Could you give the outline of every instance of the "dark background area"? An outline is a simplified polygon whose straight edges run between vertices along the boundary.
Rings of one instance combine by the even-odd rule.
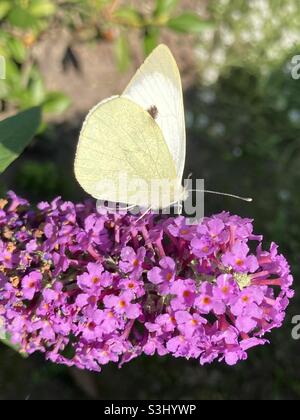
[[[193,178],[204,178],[206,188],[253,197],[254,202],[249,204],[217,196],[205,196],[206,215],[226,210],[236,214],[254,219],[255,232],[264,234],[266,247],[274,240],[291,263],[296,289],[299,293],[300,214],[300,80],[292,79],[290,67],[292,57],[300,52],[300,36],[292,23],[295,15],[299,23],[300,9],[295,1],[277,2],[264,2],[280,9],[269,7],[270,16],[263,17],[261,2],[255,1],[254,13],[266,22],[258,29],[259,37],[247,27],[252,9],[242,7],[239,1],[212,2],[210,12],[217,23],[215,28],[196,39],[185,36],[182,40],[165,33],[162,39],[171,45],[183,74],[188,139],[186,174],[193,173]],[[0,344],[0,399],[214,399],[300,399],[300,342],[291,339],[292,317],[300,313],[299,294],[297,293],[288,310],[284,327],[268,335],[272,344],[249,351],[249,359],[233,368],[218,364],[202,367],[196,362],[162,357],[140,357],[120,369],[113,365],[105,366],[101,375],[83,372],[46,363],[40,354],[25,360],[11,349]],[[29,199],[34,203],[60,195],[66,200],[80,201],[85,196],[75,181],[73,170],[74,153],[79,131],[85,115],[80,98],[85,96],[85,88],[78,96],[77,85],[79,79],[88,80],[88,70],[69,78],[74,85],[65,89],[74,93],[72,108],[64,115],[49,121],[47,128],[1,178],[0,187],[3,195],[9,188]],[[123,86],[121,81],[128,79],[139,61],[138,52],[132,63],[132,69],[119,77],[111,60],[113,76],[109,81],[112,92],[100,91],[106,80],[99,80],[97,95],[99,100]],[[92,60],[97,61],[101,51],[109,56],[110,46],[101,41],[89,55],[89,69],[94,68]],[[60,82],[51,74],[51,65],[44,79],[63,85],[68,75],[63,75]],[[233,39],[229,46],[221,36],[225,24]],[[85,98],[86,110],[94,103],[94,98]],[[82,60],[82,46],[76,47],[79,61]],[[274,17],[272,36],[267,26]],[[242,42],[246,28],[251,39]],[[285,11],[283,3],[297,9]],[[139,39],[136,35],[131,42],[138,46]],[[217,3],[224,6],[222,10],[212,6]],[[269,52],[273,47],[276,51],[268,58]],[[288,12],[293,18],[288,19]],[[235,12],[238,19],[233,18]]]

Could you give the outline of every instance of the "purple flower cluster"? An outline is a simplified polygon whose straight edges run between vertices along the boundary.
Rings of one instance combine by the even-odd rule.
[[[206,218],[197,225],[189,225],[184,217],[170,218],[149,214],[142,219],[125,214],[97,213],[93,203],[75,204],[57,199],[50,203],[40,203],[34,211],[26,201],[9,192],[6,200],[0,200],[0,317],[13,342],[29,355],[39,350],[51,361],[90,370],[98,371],[110,361],[122,364],[142,354],[155,354],[198,359],[202,365],[217,360],[232,365],[247,358],[247,352],[251,347],[266,344],[265,334],[282,325],[289,300],[293,295],[289,265],[273,243],[268,252],[262,249],[262,237],[253,235],[252,221],[225,213]]]

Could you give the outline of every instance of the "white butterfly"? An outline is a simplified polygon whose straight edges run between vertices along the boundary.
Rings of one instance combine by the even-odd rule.
[[[164,209],[187,199],[188,193],[182,184],[186,153],[186,137],[182,85],[179,71],[175,59],[167,46],[161,44],[149,56],[134,76],[122,95],[106,99],[91,110],[86,119],[81,132],[75,160],[75,176],[84,190],[99,200],[120,203],[125,203],[129,206],[138,206],[145,209]]]
[[[186,141],[183,96],[180,74],[176,62],[167,46],[161,44],[151,54],[137,72],[122,95],[106,99],[96,106],[88,115],[82,129],[75,160],[75,174],[83,189],[98,199],[113,202],[120,202],[151,209],[164,208],[182,200],[186,197],[182,184],[186,150]]]

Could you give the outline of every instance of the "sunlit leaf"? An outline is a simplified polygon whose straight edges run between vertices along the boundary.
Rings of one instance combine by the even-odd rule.
[[[16,62],[21,63],[25,60],[27,52],[25,47],[23,43],[19,39],[15,38],[11,38],[7,43],[7,47],[9,48],[11,55],[14,59]]]
[[[35,107],[20,113],[12,117],[6,119],[0,122],[0,173],[2,173],[13,161],[19,157],[19,156],[31,141],[38,129],[41,121],[41,111],[40,107]]]
[[[159,32],[158,28],[151,27],[146,29],[144,37],[144,50],[145,56],[148,56],[155,48],[158,44],[159,40]]]
[[[11,1],[7,1],[9,0],[5,1],[1,1],[0,4],[0,19],[3,19],[7,14],[11,8],[12,6]]]
[[[130,54],[128,42],[126,35],[122,35],[117,39],[115,49],[118,68],[121,71],[126,71],[130,63]]]
[[[69,97],[63,93],[61,92],[51,92],[46,95],[46,98],[43,104],[43,109],[45,113],[49,113],[60,114],[66,111],[69,107],[71,103],[71,101]]]
[[[205,29],[212,26],[212,22],[206,21],[201,18],[196,14],[191,12],[186,12],[176,17],[172,18],[168,21],[167,26],[171,29],[178,32],[185,33],[200,33]]]
[[[27,10],[20,7],[14,7],[11,11],[8,16],[8,20],[11,25],[24,29],[31,29],[35,27],[37,27],[36,26],[38,22],[34,16],[30,14]]]
[[[0,82],[2,83],[2,82],[6,84],[11,84],[15,86],[17,89],[21,84],[21,75],[17,65],[14,61],[10,59],[6,59],[6,80]]]
[[[128,7],[123,7],[119,9],[114,13],[114,16],[117,20],[118,23],[131,26],[138,26],[138,27],[142,25],[143,21],[142,17],[136,9]]]
[[[0,342],[9,347],[15,351],[19,352],[22,357],[26,358],[29,356],[23,352],[20,352],[20,347],[17,345],[12,343],[10,335],[4,332],[2,324],[1,319],[0,317]]]
[[[159,16],[168,14],[175,8],[178,3],[178,0],[158,0],[156,2],[156,6],[155,11],[154,13],[156,17],[160,17]]]
[[[39,77],[34,80],[33,81],[30,87],[30,98],[33,106],[40,105],[45,99],[45,97],[46,93],[44,84],[41,78]]]
[[[40,17],[46,17],[54,15],[56,11],[56,6],[53,1],[45,0],[32,0],[30,4],[29,11],[33,16]]]

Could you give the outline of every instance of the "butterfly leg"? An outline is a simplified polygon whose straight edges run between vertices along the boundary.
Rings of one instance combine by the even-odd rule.
[[[181,215],[183,211],[183,205],[181,201],[178,201],[177,206],[178,204],[179,214],[180,215]]]
[[[105,205],[100,206],[110,212],[117,213],[120,211],[128,211],[133,209],[137,206],[136,205],[124,206],[126,207],[116,206],[112,207]]]

